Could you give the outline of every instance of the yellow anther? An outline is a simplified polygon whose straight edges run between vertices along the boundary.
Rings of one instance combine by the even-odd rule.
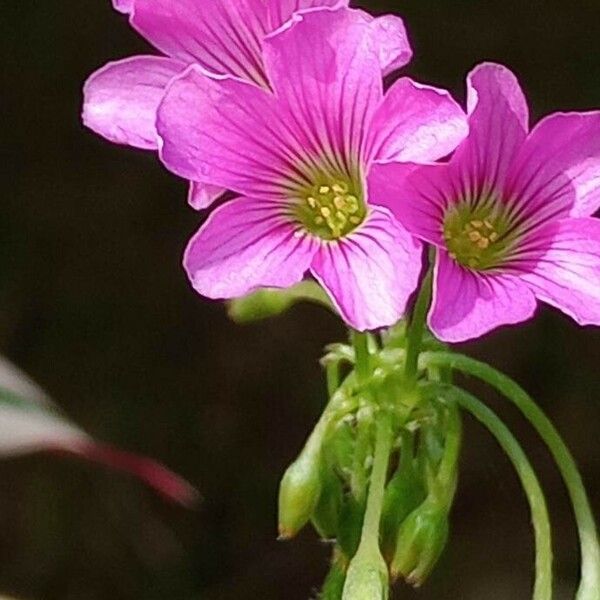
[[[311,196],[310,195],[307,199],[307,201],[309,205],[311,208],[315,208],[317,206],[317,202],[315,198]]]
[[[479,220],[473,220],[472,219],[471,224],[474,228],[479,229],[484,225],[483,221]]]
[[[468,238],[473,242],[477,242],[482,238],[481,234],[477,231],[472,231],[468,234]]]
[[[361,218],[356,216],[351,216],[349,219],[351,223],[356,225],[361,223]]]
[[[324,221],[323,217],[319,216],[317,216],[314,220],[315,224],[317,225],[321,225],[325,222]]]
[[[490,240],[488,238],[482,237],[481,239],[477,241],[477,247],[483,250],[484,249],[488,248],[490,244]]]
[[[340,196],[335,196],[333,202],[337,209],[342,209],[346,207],[347,203],[345,198]]]
[[[327,207],[322,207],[320,210],[321,215],[326,218],[330,216],[331,214],[331,209]]]
[[[489,236],[490,243],[491,242],[495,242],[498,238],[499,236],[497,232],[493,231]]]
[[[492,223],[487,219],[486,218],[483,222],[486,228],[490,230],[493,230],[494,228]]]
[[[347,217],[343,212],[339,211],[337,211],[335,215],[337,219],[341,222],[342,225],[346,223],[347,219]]]
[[[319,193],[322,194],[326,194],[330,192],[330,187],[325,185],[319,187]]]
[[[348,187],[345,183],[341,182],[337,183],[332,186],[333,191],[337,193],[338,194],[346,194],[348,191]]]

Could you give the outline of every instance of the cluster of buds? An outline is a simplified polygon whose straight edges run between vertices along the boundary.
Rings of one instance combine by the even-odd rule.
[[[321,538],[333,544],[334,556],[330,574],[320,596],[324,599],[363,600],[367,598],[387,598],[389,581],[401,577],[415,587],[421,585],[431,573],[445,546],[449,528],[449,517],[457,481],[457,464],[460,441],[460,420],[456,407],[421,396],[418,387],[408,385],[402,373],[406,342],[405,325],[400,324],[379,341],[366,335],[366,369],[359,373],[357,351],[352,345],[332,345],[322,362],[327,368],[331,397],[328,405],[297,459],[289,466],[281,481],[279,499],[279,531],[281,539],[289,539],[310,522]],[[376,547],[364,543],[364,530],[368,501],[373,491],[378,419],[383,418],[390,424],[390,443],[386,453],[382,494],[378,517],[379,530],[375,532]],[[439,372],[421,373],[421,377],[440,378]],[[434,340],[426,340],[425,344],[435,344]]]

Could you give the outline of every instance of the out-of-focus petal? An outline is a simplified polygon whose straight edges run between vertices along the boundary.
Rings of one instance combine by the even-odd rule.
[[[126,14],[130,14],[133,9],[133,5],[135,0],[112,0],[113,6],[117,11]]]
[[[593,215],[600,206],[600,111],[584,113],[557,113],[544,118],[533,130],[517,156],[508,192],[526,206],[527,213],[537,220],[551,217],[572,215],[576,217]]]
[[[397,322],[404,314],[408,299],[417,286],[421,265],[421,245],[401,227],[390,213],[385,208],[373,207],[366,221],[354,232],[342,240],[322,243],[311,266],[312,272],[329,294],[345,321],[357,330],[369,330],[391,325]]]
[[[125,452],[98,442],[69,420],[38,386],[6,359],[0,356],[0,458],[5,458],[39,452],[48,452],[72,455],[110,467],[133,475],[146,483],[168,499],[189,506],[197,499],[197,492],[191,485],[156,461],[140,456]]]
[[[387,207],[407,230],[414,235],[430,243],[440,246],[444,246],[443,233],[444,216],[448,205],[448,198],[453,197],[448,164],[420,165],[413,163],[376,163],[371,166],[368,178],[369,201],[373,204]]]
[[[224,194],[227,190],[221,187],[199,182],[190,182],[188,197],[188,202],[191,207],[197,210],[205,209],[209,207]]]
[[[364,134],[382,95],[382,82],[377,45],[371,32],[372,18],[361,11],[340,8],[336,10],[322,10],[294,15],[287,24],[265,40],[264,59],[267,73],[277,96],[286,108],[285,118],[290,129],[310,153],[317,156],[327,155],[333,169],[347,170],[346,164],[350,157],[358,161],[362,150]]]
[[[217,299],[240,297],[260,287],[288,287],[300,281],[308,268],[316,251],[317,241],[303,233],[299,235],[298,230],[275,203],[261,202],[247,198],[237,198],[216,209],[189,243],[184,256],[184,265],[195,291],[207,297]]]
[[[185,67],[182,63],[165,57],[147,56],[137,56],[108,64],[90,76],[84,87],[83,121],[86,126],[111,141],[144,149],[158,149],[158,139],[155,125],[157,109],[169,81],[181,72]]]
[[[457,150],[452,160],[459,173],[459,177],[464,193],[468,196],[477,196],[492,192],[502,192],[508,171],[528,132],[528,106],[520,86],[514,74],[500,64],[485,63],[475,68],[467,78],[468,88],[469,135]]]
[[[435,264],[433,298],[429,318],[429,327],[440,340],[448,342],[460,342],[479,337],[500,326],[522,322],[533,316],[536,308],[536,298],[525,282],[512,275],[476,273],[459,265],[447,255],[446,251],[440,250]]]
[[[530,242],[540,248],[540,254],[532,267],[532,271],[521,275],[539,299],[560,309],[581,325],[600,325],[600,220],[593,218],[568,218],[549,223],[534,233],[535,239]]]
[[[192,66],[171,83],[159,108],[157,126],[162,141],[161,157],[167,167],[177,174],[193,181],[209,181],[213,185],[233,190],[241,194],[260,197],[269,196],[281,197],[281,182],[290,179],[291,168],[298,159],[293,153],[297,143],[285,128],[280,118],[276,98],[269,92],[248,83],[228,77],[209,76],[197,66]]]
[[[373,159],[381,161],[423,162],[434,161],[447,155],[455,149],[468,133],[467,119],[465,113],[447,91],[417,83],[408,78],[401,78],[388,90],[376,113],[370,129],[369,154]]]

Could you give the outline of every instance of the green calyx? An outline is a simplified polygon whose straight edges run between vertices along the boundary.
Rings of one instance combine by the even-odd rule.
[[[320,238],[327,240],[335,240],[346,236],[363,222],[367,213],[360,178],[341,174],[322,173],[312,177],[314,183],[299,190],[298,195],[298,200],[293,209],[295,216],[308,231]]]
[[[481,271],[490,269],[500,265],[515,238],[510,219],[498,207],[498,201],[492,199],[474,206],[467,203],[459,204],[449,211],[445,218],[443,226],[443,235],[450,256],[462,265],[471,269]]]

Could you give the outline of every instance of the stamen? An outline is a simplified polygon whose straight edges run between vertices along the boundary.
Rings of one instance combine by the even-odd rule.
[[[495,206],[489,203],[481,203],[474,207],[469,203],[455,205],[452,211],[447,214],[444,223],[443,236],[450,257],[466,267],[476,270],[485,270],[495,267],[500,263],[510,244],[509,225],[509,219]]]
[[[303,201],[296,206],[296,213],[302,223],[313,233],[325,239],[337,239],[346,235],[358,226],[364,220],[366,209],[361,199],[354,189],[353,182],[339,179],[316,183],[313,187],[308,189]]]

